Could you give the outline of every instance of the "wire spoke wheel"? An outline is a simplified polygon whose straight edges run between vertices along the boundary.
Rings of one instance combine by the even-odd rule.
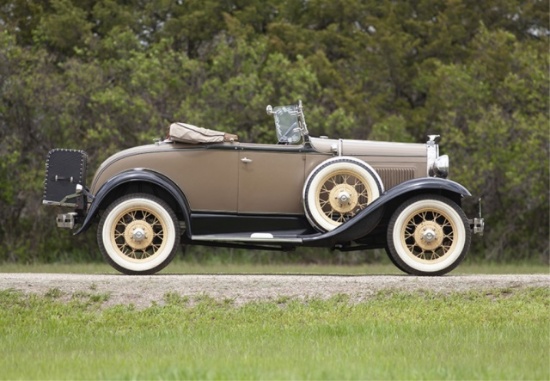
[[[101,219],[98,231],[98,242],[101,250],[108,263],[120,271],[127,274],[152,274],[165,267],[172,259],[177,251],[180,235],[178,221],[174,213],[166,203],[154,196],[147,194],[138,194],[123,197],[113,202],[105,212]]]
[[[471,237],[471,233],[467,219],[461,208],[453,202],[445,197],[435,195],[417,196],[406,202],[396,210],[389,222],[387,238],[387,248],[388,254],[397,267],[408,273],[419,275],[441,275],[454,269],[464,258],[469,248]]]
[[[457,229],[455,225],[449,217],[439,212],[427,209],[419,212],[414,212],[407,218],[408,222],[404,224],[402,234],[403,244],[409,251],[410,255],[416,257],[420,260],[429,261],[436,261],[445,257],[452,249],[455,242],[454,237],[454,233]]]
[[[304,190],[304,206],[308,220],[318,229],[322,231],[330,231],[352,218],[378,197],[383,191],[381,180],[373,169],[365,163],[357,159],[345,157],[338,157],[322,163],[312,171],[305,183]]]
[[[320,213],[324,214],[326,218],[341,224],[352,217],[369,204],[369,194],[372,194],[368,181],[362,176],[352,172],[342,170],[326,176],[319,184],[317,192],[316,205]]]
[[[146,260],[159,253],[164,242],[164,232],[166,227],[152,211],[139,208],[133,210],[125,211],[117,218],[118,221],[112,231],[111,240],[122,256],[124,255],[133,260]]]

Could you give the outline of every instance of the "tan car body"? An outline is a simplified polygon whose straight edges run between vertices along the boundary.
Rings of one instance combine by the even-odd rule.
[[[266,214],[303,214],[302,195],[305,180],[312,170],[322,162],[335,155],[333,148],[340,141],[332,139],[311,138],[311,147],[228,142],[198,146],[168,141],[134,148],[119,152],[105,161],[97,171],[90,189],[92,194],[96,194],[107,181],[128,169],[141,168],[161,174],[172,180],[181,189],[189,204],[191,211]],[[356,157],[371,165],[379,173],[386,190],[409,179],[427,177],[427,144],[413,144],[369,141],[342,140],[343,155]]]

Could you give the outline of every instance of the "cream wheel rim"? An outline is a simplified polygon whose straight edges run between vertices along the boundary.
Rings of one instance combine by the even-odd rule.
[[[326,160],[313,169],[307,178],[303,190],[303,199],[306,216],[311,225],[320,231],[329,231],[333,230],[356,215],[370,203],[377,199],[383,191],[383,186],[381,180],[375,170],[364,162],[352,157],[341,156]]]
[[[110,237],[112,246],[118,254],[128,260],[137,262],[144,261],[149,261],[162,252],[166,244],[165,239],[166,224],[154,211],[147,208],[132,208],[124,210],[115,217],[115,222],[111,231]]]
[[[348,213],[352,211],[358,203],[358,193],[356,189],[350,185],[346,183],[342,183],[335,186],[329,193],[329,200],[331,208],[335,211],[342,214]]]
[[[424,208],[413,212],[406,217],[401,231],[402,243],[402,247],[405,248],[408,255],[416,260],[429,263],[436,263],[445,259],[448,255],[454,251],[456,245],[455,234],[457,227],[455,221],[442,211],[428,208]]]
[[[349,170],[339,170],[325,176],[319,183],[316,193],[315,205],[319,213],[326,221],[336,225],[339,225],[355,215],[362,209],[366,207],[370,201],[371,188],[367,179],[361,175]]]

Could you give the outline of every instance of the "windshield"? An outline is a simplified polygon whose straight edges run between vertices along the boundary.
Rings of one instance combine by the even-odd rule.
[[[300,142],[302,136],[299,121],[300,110],[298,105],[292,105],[288,106],[278,106],[273,108],[273,113],[275,122],[278,141],[279,143],[288,144],[295,144]]]

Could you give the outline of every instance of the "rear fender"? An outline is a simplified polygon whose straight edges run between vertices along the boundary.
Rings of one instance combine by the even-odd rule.
[[[346,243],[351,242],[363,237],[372,231],[378,224],[384,215],[388,206],[403,202],[411,197],[421,194],[438,194],[443,195],[457,201],[464,197],[471,196],[470,192],[462,185],[453,181],[439,178],[422,178],[406,181],[392,188],[384,193],[370,204],[353,218],[331,231],[303,237],[303,242],[305,246],[315,246],[332,247],[340,243]]]
[[[91,224],[94,218],[102,207],[107,207],[107,205],[103,205],[104,201],[114,192],[122,186],[131,183],[137,183],[137,182],[150,184],[161,188],[170,194],[175,201],[180,212],[183,214],[186,226],[186,233],[190,234],[189,206],[185,197],[179,188],[169,179],[165,176],[156,172],[143,169],[134,169],[119,174],[108,180],[99,190],[95,196],[88,210],[85,218],[81,226],[74,234],[77,235],[87,230]]]

